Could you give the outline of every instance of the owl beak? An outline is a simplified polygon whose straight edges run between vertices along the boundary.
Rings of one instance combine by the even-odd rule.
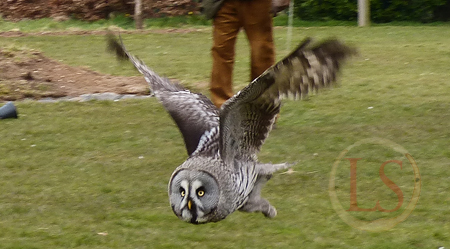
[[[188,209],[191,210],[192,206],[192,202],[190,199],[188,202]]]

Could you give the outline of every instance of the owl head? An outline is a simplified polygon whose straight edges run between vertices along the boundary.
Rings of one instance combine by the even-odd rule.
[[[216,176],[206,169],[194,169],[197,167],[189,167],[191,162],[187,161],[175,170],[169,182],[169,197],[171,206],[174,213],[182,220],[196,224],[220,220],[226,217],[220,217],[218,210],[221,193],[219,182]]]

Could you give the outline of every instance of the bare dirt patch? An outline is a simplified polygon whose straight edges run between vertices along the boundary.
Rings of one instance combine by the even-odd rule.
[[[55,98],[68,96],[73,97],[88,93],[97,93],[112,92],[120,94],[131,94],[142,95],[150,93],[148,87],[143,77],[135,76],[131,77],[106,75],[84,68],[69,66],[55,60],[49,59],[37,51],[32,51],[16,50],[13,48],[0,48],[0,100],[17,100],[27,98],[40,98],[51,97]]]

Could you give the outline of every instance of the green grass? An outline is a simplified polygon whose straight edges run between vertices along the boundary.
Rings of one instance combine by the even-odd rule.
[[[132,16],[128,15],[118,14],[108,19],[104,19],[96,21],[84,21],[72,18],[62,21],[56,21],[50,18],[45,18],[37,20],[24,20],[13,22],[5,20],[0,17],[0,32],[15,30],[15,31],[28,32],[68,31],[91,30],[102,30],[114,26],[126,30],[132,30],[136,27]],[[200,27],[211,26],[212,20],[207,20],[201,15],[188,15],[186,16],[166,17],[145,19],[144,22],[145,29],[173,28],[194,27]],[[357,22],[351,21],[338,21],[334,20],[324,21],[310,21],[302,20],[298,18],[293,18],[293,27],[309,27],[344,26],[357,26]],[[378,26],[417,26],[421,27],[426,26],[449,26],[449,23],[441,22],[436,22],[427,24],[412,22],[394,22],[392,23],[384,23],[380,24],[374,23],[371,25]],[[288,26],[288,16],[281,12],[278,16],[273,18],[273,22],[274,26]]]
[[[37,20],[22,20],[15,22],[11,22],[0,18],[0,31],[8,31],[13,30],[25,32],[54,31],[58,31],[65,30],[69,31],[84,30],[93,30],[104,29],[113,26],[121,28],[121,29],[130,30],[135,28],[135,24],[132,16],[119,14],[121,15],[114,16],[108,19],[103,19],[96,21],[84,21],[71,18],[67,20],[60,21],[56,21],[50,18],[45,18]],[[168,17],[145,19],[144,22],[145,28],[150,29],[154,28],[175,27],[210,26],[212,21],[206,20],[203,16],[197,15],[187,15],[189,16]]]
[[[71,31],[82,30],[89,30],[104,29],[110,26],[115,26],[119,27],[123,29],[134,29],[134,22],[132,18],[124,15],[120,15],[110,19],[104,19],[96,21],[89,22],[75,19],[71,19],[63,21],[56,21],[50,18],[46,18],[35,20],[30,20],[26,19],[15,22],[11,22],[0,18],[0,31],[6,31],[15,30],[24,32],[49,31],[56,31],[67,30]]]
[[[340,26],[294,28],[292,47],[306,36],[320,38],[335,36],[358,47],[360,54],[346,65],[340,78],[341,87],[315,95],[302,102],[286,101],[277,125],[259,155],[262,162],[298,162],[293,174],[275,174],[262,193],[278,209],[278,216],[270,220],[259,214],[235,213],[219,223],[195,226],[179,221],[171,211],[167,196],[167,182],[174,168],[185,160],[186,155],[180,133],[156,99],[101,102],[45,104],[33,102],[17,102],[20,119],[0,121],[0,246],[6,248],[275,248],[433,248],[450,246],[449,177],[449,100],[450,30],[445,26],[393,26],[362,28]],[[420,200],[410,216],[391,230],[375,233],[358,230],[342,221],[332,207],[328,193],[328,184],[332,166],[341,151],[360,140],[372,137],[388,139],[404,147],[416,160],[421,173],[422,189]],[[206,93],[211,64],[210,54],[211,30],[207,28],[191,33],[159,33],[123,35],[124,42],[131,51],[162,75],[179,79],[186,85]],[[378,199],[384,209],[392,209],[397,204],[397,196],[381,182],[378,171],[381,163],[391,159],[403,160],[403,169],[395,164],[387,164],[385,174],[402,189],[406,204],[412,196],[412,170],[402,155],[384,147],[367,144],[350,150],[348,157],[363,158],[358,164],[358,205],[363,208],[372,208]],[[48,56],[71,65],[86,66],[101,72],[119,75],[138,75],[128,64],[121,64],[105,52],[104,36],[29,36],[0,39],[0,43],[38,49]],[[247,84],[249,56],[246,38],[241,34],[237,46],[235,86],[238,90]],[[336,174],[337,194],[344,208],[349,208],[349,162],[343,159]],[[278,59],[286,54],[286,29],[276,28],[275,35]],[[404,211],[404,206],[394,213],[351,213],[363,221],[395,216]]]

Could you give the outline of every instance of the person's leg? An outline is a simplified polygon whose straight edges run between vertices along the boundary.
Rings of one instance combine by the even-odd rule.
[[[253,80],[262,74],[267,69],[275,63],[275,50],[273,38],[272,9],[272,0],[253,0],[249,1],[245,1],[242,10],[243,10],[240,14],[243,21],[243,26],[250,44],[251,50],[251,80]],[[279,114],[277,114],[275,122],[279,119]]]
[[[228,0],[223,3],[223,5],[216,15],[213,21],[213,43],[212,52],[213,64],[210,83],[211,101],[219,108],[228,99],[233,96],[232,81],[233,68],[234,64],[235,46],[237,35],[241,26],[238,16],[238,9],[240,2],[239,0]]]
[[[239,13],[243,21],[243,25],[251,48],[251,81],[261,74],[268,68],[274,64],[275,60],[275,53],[274,49],[271,6],[272,2],[271,0],[253,0],[241,2],[243,3],[242,12]]]

